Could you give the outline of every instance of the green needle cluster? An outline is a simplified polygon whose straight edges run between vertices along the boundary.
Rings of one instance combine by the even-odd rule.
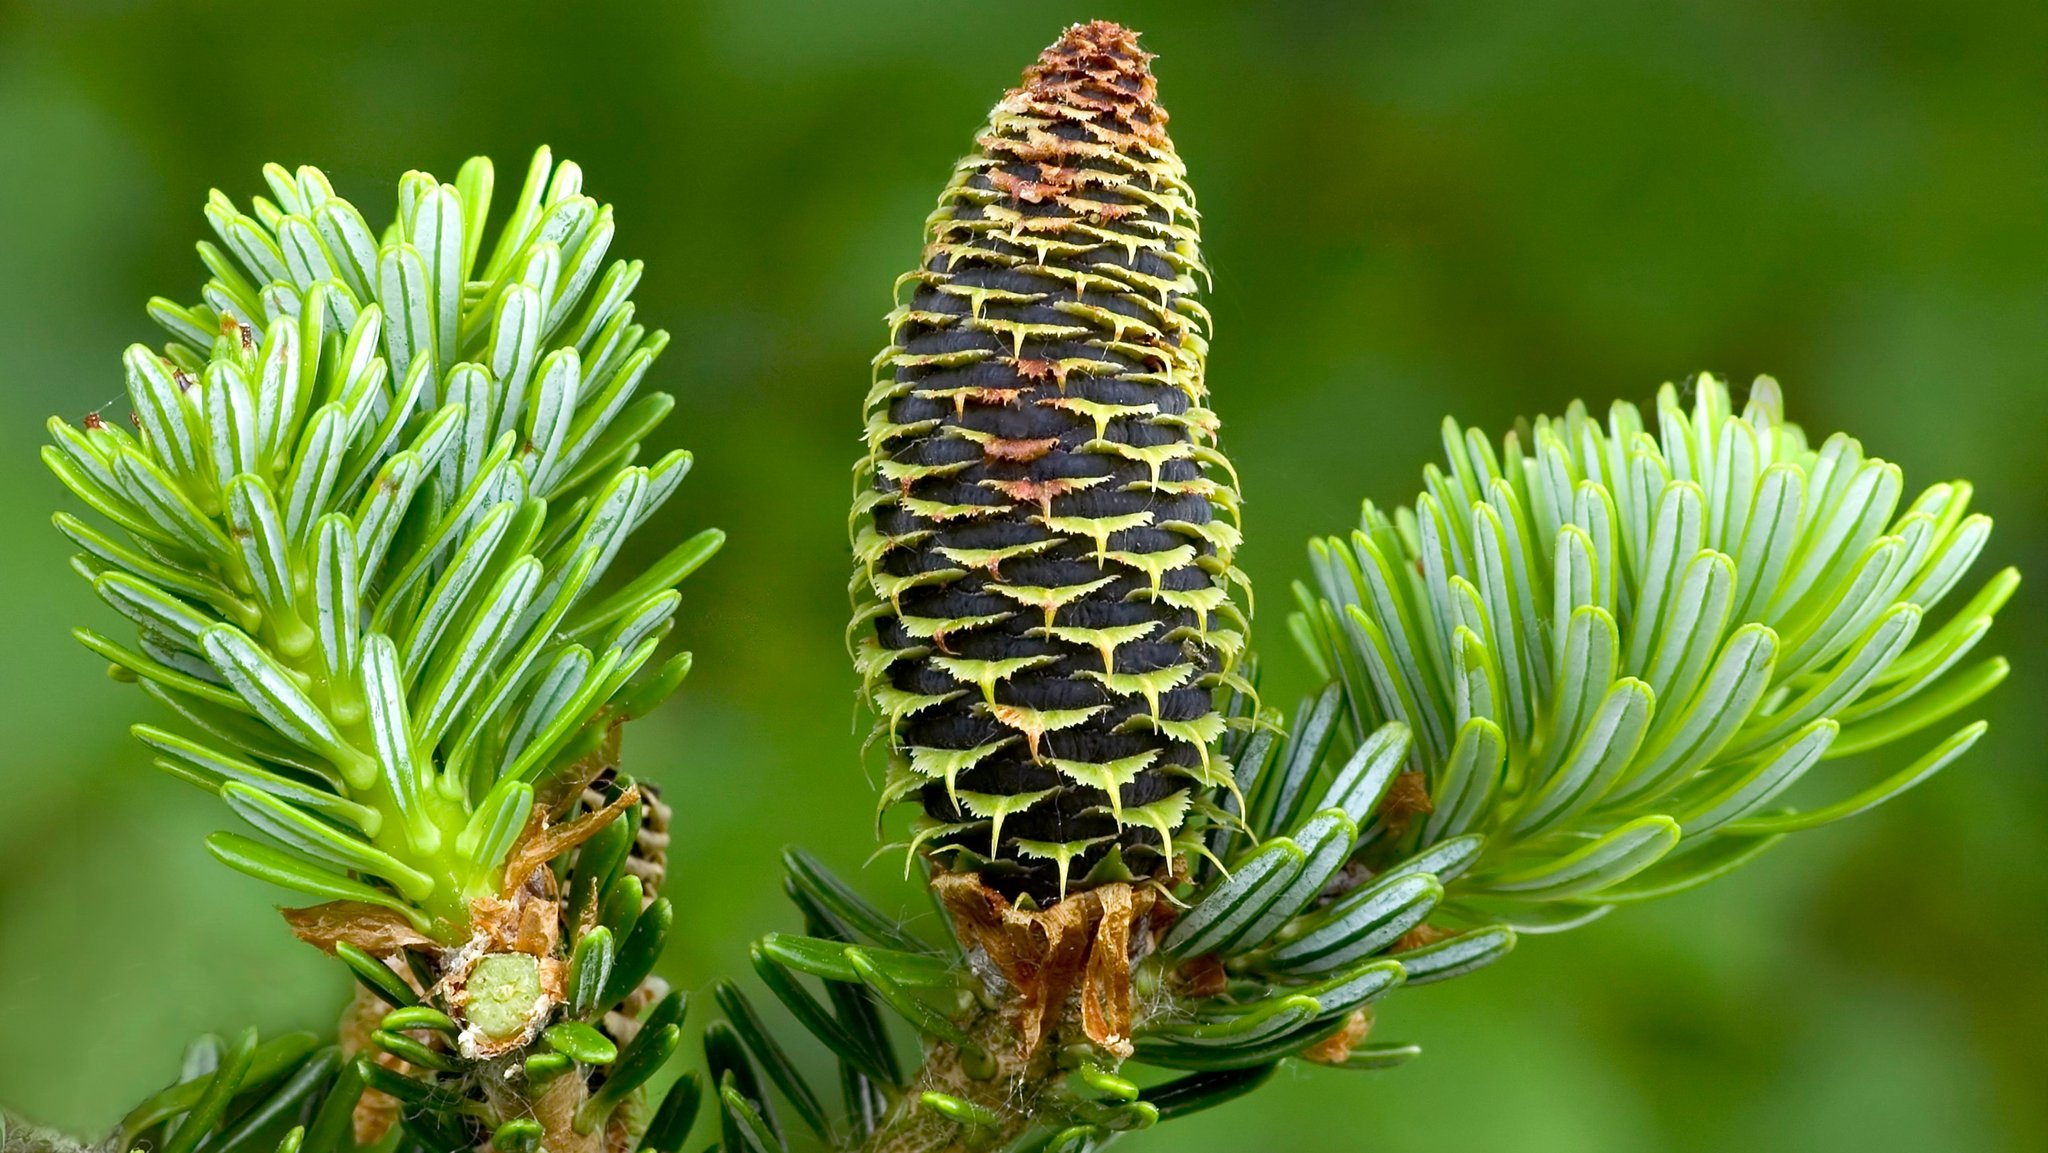
[[[659,888],[666,808],[617,772],[618,728],[669,696],[689,669],[688,653],[661,654],[680,599],[674,586],[718,550],[722,534],[703,531],[637,572],[615,572],[623,544],[669,501],[691,466],[686,451],[640,463],[642,442],[674,405],[644,383],[668,336],[634,322],[639,263],[610,260],[613,212],[583,192],[581,170],[539,151],[492,244],[486,245],[494,169],[475,158],[448,184],[416,171],[399,182],[397,219],[378,231],[313,168],[264,170],[270,193],[243,209],[216,191],[205,212],[218,241],[198,245],[211,276],[196,306],[155,299],[148,310],[172,337],[160,350],[136,344],[125,355],[130,420],[51,421],[46,463],[101,524],[60,512],[56,524],[80,549],[74,566],[135,630],[129,641],[82,629],[79,639],[167,707],[182,723],[135,727],[163,770],[217,794],[248,830],[209,837],[212,854],[234,868],[324,903],[286,913],[299,935],[344,958],[365,987],[372,1029],[319,1067],[404,1114],[409,1135],[432,1149],[469,1147],[499,1122],[540,1124],[554,1145],[600,1129],[677,1048],[681,1000],[646,984],[673,915]],[[315,1127],[315,1153],[348,1146],[340,1131]]]
[[[468,937],[468,901],[504,889],[500,869],[535,805],[566,768],[595,751],[612,725],[656,704],[688,670],[686,653],[650,669],[679,599],[672,587],[718,548],[719,533],[701,533],[611,592],[599,592],[623,542],[671,497],[692,463],[686,451],[635,465],[640,443],[674,404],[640,385],[668,337],[633,323],[638,262],[603,263],[614,232],[610,210],[582,193],[580,170],[539,153],[489,256],[482,254],[493,168],[473,159],[451,185],[414,172],[400,182],[398,218],[380,234],[312,168],[265,170],[273,199],[257,198],[247,215],[216,191],[206,213],[221,243],[198,246],[213,275],[196,307],[155,299],[149,311],[173,336],[162,350],[134,345],[125,356],[134,431],[94,413],[80,427],[53,418],[46,463],[114,532],[60,512],[57,526],[81,548],[75,566],[139,634],[131,645],[86,629],[79,639],[185,719],[183,731],[137,727],[165,770],[213,790],[281,849],[234,833],[214,838],[213,852],[234,867],[310,895],[384,905],[449,944]]]
[[[1603,427],[1580,406],[1505,437],[1498,455],[1482,436],[1445,424],[1446,468],[1429,467],[1416,505],[1389,516],[1368,501],[1358,531],[1311,545],[1317,593],[1298,586],[1294,631],[1332,688],[1314,715],[1336,714],[1342,747],[1398,738],[1423,811],[1376,832],[1382,855],[1468,847],[1446,912],[1464,921],[1501,920],[1525,929],[1565,928],[1625,903],[1681,891],[1738,867],[1787,834],[1857,814],[1932,776],[1982,737],[1984,722],[1967,723],[1882,779],[1854,788],[1827,762],[1870,757],[1967,709],[2008,675],[2003,657],[1967,660],[2020,580],[2011,568],[1995,574],[1958,608],[1942,613],[1990,538],[1991,519],[1972,510],[1967,482],[1940,483],[1906,500],[1902,471],[1839,432],[1815,447],[1786,419],[1777,382],[1761,377],[1738,413],[1721,381],[1702,375],[1688,382],[1689,408],[1670,385],[1657,398],[1653,434],[1635,405],[1616,403]]]

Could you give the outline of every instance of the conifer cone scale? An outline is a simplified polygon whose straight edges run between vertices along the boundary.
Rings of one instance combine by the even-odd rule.
[[[854,520],[856,623],[874,622],[859,658],[893,759],[884,804],[915,796],[925,810],[915,838],[944,868],[975,871],[1004,895],[1054,901],[1074,887],[1159,876],[1171,869],[1176,839],[1230,772],[1207,751],[1224,724],[1214,702],[1243,644],[1244,617],[1232,602],[1238,499],[1202,383],[1209,317],[1196,298],[1202,266],[1194,204],[1136,35],[1111,23],[1070,27],[1002,101],[930,217],[923,267],[904,278],[912,297],[891,315],[892,345],[878,359]]]

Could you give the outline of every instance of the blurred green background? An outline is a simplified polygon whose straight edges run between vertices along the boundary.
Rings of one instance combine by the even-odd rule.
[[[2048,574],[2048,115],[2048,8],[2036,2],[1395,4],[715,2],[377,6],[0,0],[0,572],[0,1100],[39,1119],[96,1132],[174,1071],[179,1044],[202,1029],[323,1027],[346,982],[270,912],[279,895],[214,865],[199,843],[227,814],[200,793],[151,772],[123,729],[147,708],[66,637],[69,625],[104,619],[46,522],[60,490],[35,460],[46,415],[76,417],[121,395],[120,348],[155,336],[140,309],[150,293],[195,298],[205,190],[257,193],[261,162],[318,163],[379,222],[398,174],[491,153],[509,183],[538,142],[579,161],[622,220],[615,252],[647,260],[641,314],[677,337],[657,370],[681,404],[660,439],[695,449],[699,469],[652,540],[714,522],[732,534],[726,553],[687,585],[684,639],[700,659],[680,702],[631,736],[628,763],[678,798],[679,928],[664,971],[693,989],[740,970],[747,938],[787,924],[775,860],[788,841],[856,870],[873,845],[852,675],[843,653],[845,509],[862,397],[894,275],[916,261],[920,221],[990,105],[1065,21],[1101,15],[1144,30],[1204,209],[1218,329],[1210,380],[1249,502],[1246,565],[1263,592],[1269,699],[1288,703],[1306,683],[1279,626],[1307,533],[1347,528],[1359,498],[1411,496],[1444,412],[1491,429],[1572,399],[1637,398],[1696,369],[1779,375],[1809,431],[1848,428],[1922,484],[1963,474],[2001,525],[1986,561]],[[1979,1151],[2048,1149],[2048,798],[2043,599],[2024,593],[2000,629],[2019,672],[1992,701],[1993,736],[1960,767],[1875,815],[1796,839],[1732,881],[1559,938],[1530,939],[1505,966],[1390,1001],[1376,1035],[1425,1042],[1424,1059],[1387,1075],[1291,1071],[1258,1097],[1128,1144],[1137,1150]],[[888,863],[864,881],[903,909],[921,909]]]

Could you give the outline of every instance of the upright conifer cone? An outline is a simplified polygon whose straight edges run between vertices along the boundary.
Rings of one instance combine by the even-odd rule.
[[[993,888],[1042,903],[1095,883],[1160,876],[1171,869],[1178,839],[1230,774],[1208,751],[1225,724],[1214,701],[1244,643],[1245,617],[1231,601],[1239,502],[1202,381],[1210,317],[1196,298],[1201,262],[1196,212],[1148,63],[1132,31],[1102,22],[1069,28],[1001,102],[929,218],[922,268],[903,277],[912,297],[891,314],[892,344],[877,358],[854,514],[856,632],[874,626],[857,654],[893,767],[883,804],[915,796],[925,811],[914,838],[946,869],[978,871]]]

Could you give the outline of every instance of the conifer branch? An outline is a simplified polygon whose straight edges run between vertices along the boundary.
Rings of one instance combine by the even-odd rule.
[[[1376,1071],[1420,1051],[1371,1036],[1376,1005],[1399,987],[1455,978],[1506,956],[1521,933],[1552,932],[1723,876],[1792,832],[1859,813],[1926,779],[1977,742],[1984,723],[1967,723],[1882,780],[1812,809],[1782,799],[1825,761],[1885,749],[1967,709],[2007,675],[2002,658],[1960,667],[2018,581],[2005,569],[1938,627],[1924,626],[1976,561],[1991,530],[1963,482],[1937,485],[1902,507],[1902,471],[1839,434],[1812,449],[1766,377],[1739,414],[1711,376],[1660,392],[1653,435],[1633,405],[1616,404],[1604,428],[1577,405],[1502,442],[1445,424],[1448,469],[1430,468],[1413,511],[1366,508],[1358,533],[1311,543],[1314,585],[1297,585],[1291,632],[1327,686],[1288,718],[1258,704],[1230,589],[1236,498],[1199,385],[1207,317],[1192,300],[1200,261],[1191,203],[1134,36],[1102,23],[1071,28],[1001,105],[928,224],[926,259],[878,365],[854,517],[860,662],[892,763],[883,804],[914,796],[924,808],[912,845],[950,922],[946,941],[914,937],[801,852],[785,862],[806,935],[770,934],[752,952],[763,985],[838,1062],[844,1109],[831,1113],[736,986],[705,1042],[728,1150],[842,1149],[886,1153],[1079,1153],[1252,1092],[1286,1060]],[[1105,750],[1115,735],[1169,732],[1167,746]],[[1131,817],[1184,784],[1170,821]],[[900,1068],[891,1032],[914,1036],[921,1066]],[[1162,588],[1208,596],[1167,604],[1182,615],[1154,622]],[[778,1119],[778,1097],[810,1136]],[[1133,826],[1156,830],[1143,857]]]
[[[196,306],[153,299],[148,312],[172,337],[160,351],[136,344],[126,354],[132,432],[100,415],[50,423],[49,468],[107,527],[61,512],[56,525],[81,549],[73,565],[137,631],[133,642],[82,629],[78,638],[181,719],[134,729],[166,772],[218,795],[249,831],[215,833],[207,847],[226,865],[322,903],[285,912],[294,933],[344,960],[364,989],[334,1045],[315,1051],[311,1037],[198,1045],[180,1082],[130,1117],[120,1141],[173,1153],[271,1148],[323,1153],[375,1142],[396,1118],[424,1148],[627,1149],[643,1129],[638,1090],[679,1045],[682,1001],[650,976],[672,914],[660,888],[667,808],[617,769],[619,728],[672,693],[690,667],[687,652],[659,658],[679,600],[673,587],[720,547],[720,533],[703,531],[637,574],[612,573],[623,542],[664,506],[691,467],[687,451],[636,464],[642,443],[674,403],[642,385],[668,336],[634,322],[639,262],[611,261],[613,210],[583,193],[581,169],[540,150],[492,245],[485,246],[494,170],[475,158],[449,184],[415,171],[399,182],[397,220],[376,232],[316,168],[265,168],[270,195],[243,209],[216,191],[205,212],[219,242],[198,245],[211,276]],[[683,1135],[672,1115],[655,1144]]]

